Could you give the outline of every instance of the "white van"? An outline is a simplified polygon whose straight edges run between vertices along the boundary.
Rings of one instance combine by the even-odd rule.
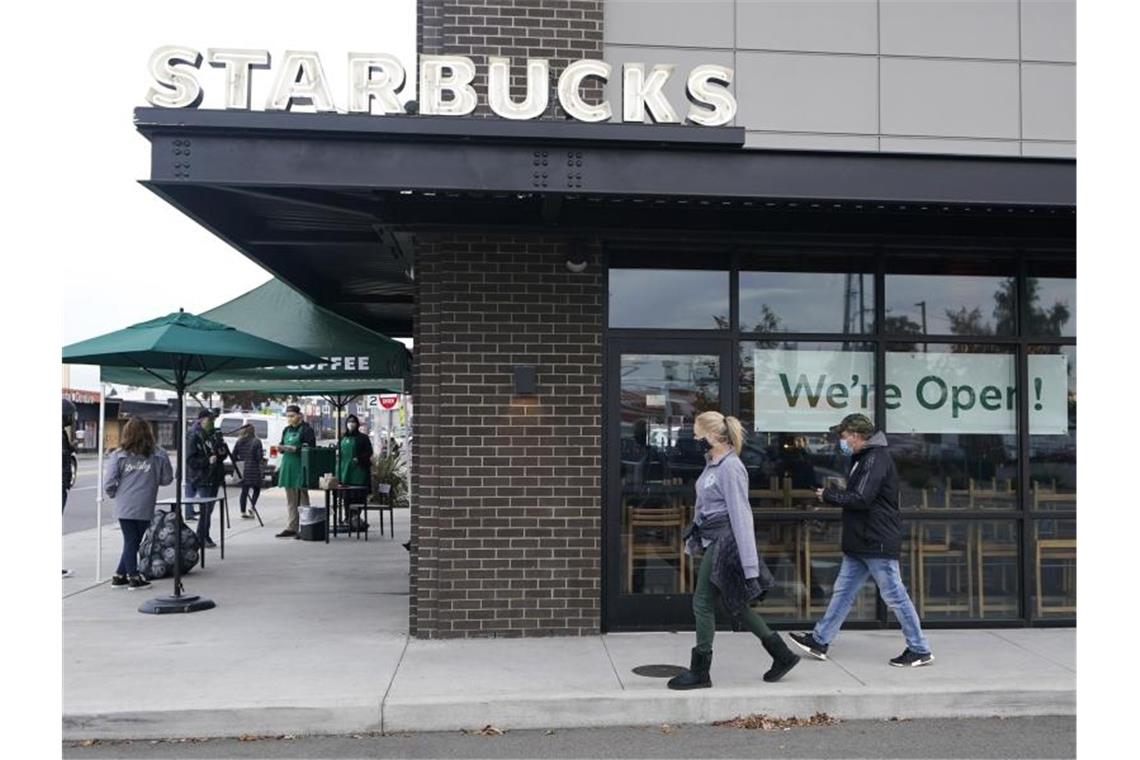
[[[214,423],[221,432],[227,444],[232,451],[236,443],[238,429],[248,423],[253,426],[255,435],[262,441],[264,454],[263,465],[264,487],[276,486],[276,475],[279,464],[280,454],[278,447],[284,430],[288,423],[284,416],[237,413],[220,414]],[[226,476],[236,478],[232,462],[228,460],[225,465]]]

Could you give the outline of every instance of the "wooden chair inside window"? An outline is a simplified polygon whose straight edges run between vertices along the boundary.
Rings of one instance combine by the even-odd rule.
[[[1076,584],[1076,538],[1056,537],[1042,538],[1040,527],[1038,525],[1035,542],[1035,578],[1036,616],[1041,619],[1047,614],[1076,614],[1075,598]],[[1054,603],[1047,599],[1043,587],[1043,565],[1054,562],[1063,563],[1061,591],[1063,596],[1060,603]]]
[[[749,489],[749,498],[753,509],[776,509],[784,507],[784,494],[779,481],[779,477],[771,476],[768,481],[767,487]]]
[[[969,527],[977,534],[974,542],[976,567],[978,616],[985,619],[987,612],[1017,614],[1019,609],[1015,587],[1012,602],[1007,595],[1004,599],[987,600],[985,593],[985,568],[988,560],[1001,560],[1003,591],[1007,589],[1007,581],[1011,579],[1016,588],[1017,564],[1019,555],[1015,524],[1011,523],[987,523],[983,522]]]
[[[803,565],[803,542],[801,536],[800,523],[786,523],[782,522],[769,524],[766,543],[757,547],[779,582],[784,563],[780,560],[791,559],[792,582],[794,590],[791,595],[777,595],[773,589],[756,611],[764,615],[773,614],[799,618],[803,612],[802,595],[802,588],[800,581]],[[759,519],[754,516],[754,521]]]
[[[913,528],[918,534],[917,541],[912,541],[914,548],[914,568],[917,574],[917,584],[918,608],[920,617],[925,617],[927,612],[962,613],[972,614],[973,598],[971,591],[974,585],[973,578],[972,552],[973,532],[968,531],[966,545],[952,541],[953,532],[950,524],[915,521]],[[941,597],[933,592],[933,588],[928,588],[927,560],[944,565],[946,582]],[[965,594],[953,593],[962,587],[961,574],[964,567],[966,574]]]
[[[676,561],[675,578],[675,593],[685,593],[688,585],[687,556],[684,551],[684,542],[682,537],[686,527],[684,511],[682,507],[671,506],[667,507],[636,507],[627,509],[626,542],[626,587],[632,594],[634,563],[651,560]]]
[[[988,480],[975,481],[972,477],[969,481],[969,507],[985,509],[1017,509],[1017,494],[1013,487],[1013,480],[998,481],[996,477]]]

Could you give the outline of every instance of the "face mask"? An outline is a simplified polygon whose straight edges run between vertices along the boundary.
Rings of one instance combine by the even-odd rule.
[[[697,444],[700,450],[703,455],[707,455],[712,449],[712,445],[705,438],[697,439]]]
[[[839,447],[841,451],[844,455],[850,456],[854,453],[852,448],[846,439],[840,439],[839,443]]]

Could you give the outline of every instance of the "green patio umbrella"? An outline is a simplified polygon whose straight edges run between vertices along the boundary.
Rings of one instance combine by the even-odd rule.
[[[182,399],[187,388],[213,372],[221,370],[319,362],[320,358],[179,310],[181,311],[63,347],[63,363],[97,365],[101,367],[129,367],[141,369],[158,380],[159,385],[173,388],[178,395],[177,462],[175,483],[176,551],[173,594],[149,600],[140,607],[140,612],[155,613],[191,612],[214,607],[213,601],[196,596],[183,595],[181,576],[182,453],[185,424],[182,411]]]

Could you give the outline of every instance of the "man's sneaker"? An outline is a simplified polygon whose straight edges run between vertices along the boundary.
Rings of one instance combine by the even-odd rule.
[[[184,516],[183,520],[184,522],[197,521],[199,517],[195,514]]]
[[[71,570],[65,568],[63,569],[62,570],[62,577],[64,578],[71,577],[73,574]]]
[[[891,665],[897,667],[918,667],[931,664],[935,659],[931,653],[918,653],[911,650],[907,647],[901,655],[890,660]]]
[[[128,577],[125,575],[114,574],[111,579],[110,586],[113,588],[124,588],[128,586]]]
[[[137,574],[128,577],[128,589],[133,591],[134,590],[145,588],[151,585],[150,581],[146,580],[143,576]]]
[[[205,542],[205,547],[208,548],[216,548],[217,544],[211,539],[207,538]]]
[[[251,513],[247,512],[242,512],[241,514],[241,518],[244,519],[253,519],[254,517],[255,516]]]
[[[811,656],[820,660],[827,660],[827,655],[828,645],[817,641],[812,633],[801,634],[795,633],[790,633],[789,637],[798,647]]]
[[[288,538],[293,537],[298,534],[293,531],[287,529],[282,531],[275,535],[275,537],[280,538]]]

